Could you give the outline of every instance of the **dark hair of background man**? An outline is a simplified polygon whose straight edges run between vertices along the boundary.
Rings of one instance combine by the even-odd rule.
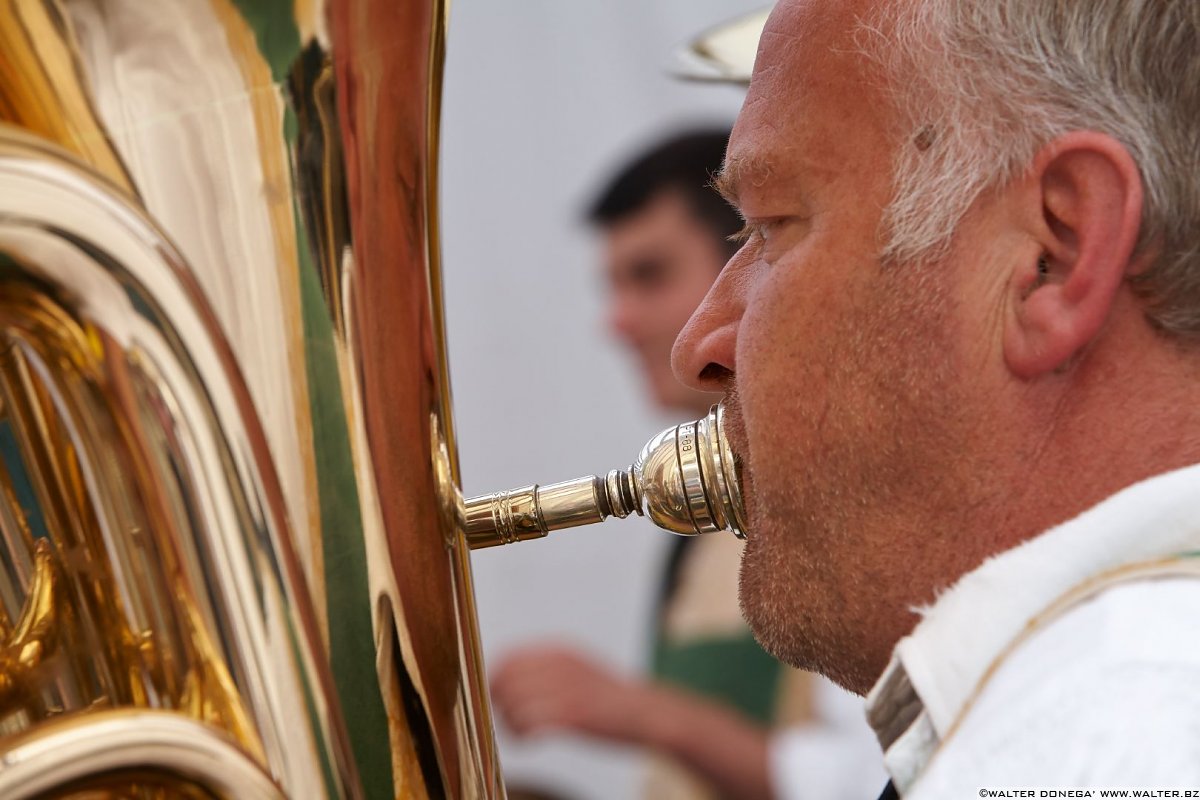
[[[729,129],[714,128],[706,130],[694,130],[670,138],[625,166],[600,193],[587,213],[588,220],[600,227],[611,225],[639,212],[663,191],[672,190],[679,192],[698,219],[725,243],[728,255],[732,255],[738,246],[727,239],[740,229],[741,222],[737,214],[709,184],[721,168],[729,135]]]

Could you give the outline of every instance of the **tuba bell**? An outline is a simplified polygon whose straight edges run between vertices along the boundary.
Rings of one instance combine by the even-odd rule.
[[[468,550],[635,512],[682,533],[743,528],[735,465],[721,431],[720,411],[657,437],[628,472],[463,501],[446,369],[436,211],[438,124],[446,12],[444,0],[0,0],[0,797],[503,798],[481,663]]]
[[[96,791],[102,796],[339,797],[502,797],[479,654],[466,549],[457,530],[457,471],[442,329],[434,192],[445,7],[439,0],[322,3],[231,0],[3,0],[0,4],[0,692],[0,797],[11,798]]]

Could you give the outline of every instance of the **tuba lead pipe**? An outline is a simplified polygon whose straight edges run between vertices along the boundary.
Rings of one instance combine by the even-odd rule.
[[[680,535],[697,535],[727,530],[744,539],[745,528],[737,464],[724,433],[724,408],[718,404],[703,418],[666,429],[649,440],[628,470],[611,470],[605,477],[591,476],[545,486],[536,485],[469,498],[464,505],[465,533],[470,548],[477,549],[545,537],[551,531],[598,523],[610,517],[625,518],[632,513],[649,518],[656,526]]]

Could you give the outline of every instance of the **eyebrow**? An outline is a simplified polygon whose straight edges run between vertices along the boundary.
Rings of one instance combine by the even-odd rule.
[[[735,156],[726,161],[712,182],[713,188],[730,204],[737,207],[741,189],[748,184],[761,187],[772,171],[771,164],[767,160],[757,156]]]

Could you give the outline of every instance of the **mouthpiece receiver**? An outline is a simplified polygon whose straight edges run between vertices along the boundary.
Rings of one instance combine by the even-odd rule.
[[[605,477],[591,476],[544,486],[534,485],[465,500],[464,527],[471,550],[545,537],[550,531],[601,522],[612,515],[623,519],[633,513],[644,516],[663,529],[686,536],[727,530],[744,539],[742,504],[736,463],[722,431],[724,409],[718,404],[702,419],[668,428],[648,441],[629,470],[611,470]]]

